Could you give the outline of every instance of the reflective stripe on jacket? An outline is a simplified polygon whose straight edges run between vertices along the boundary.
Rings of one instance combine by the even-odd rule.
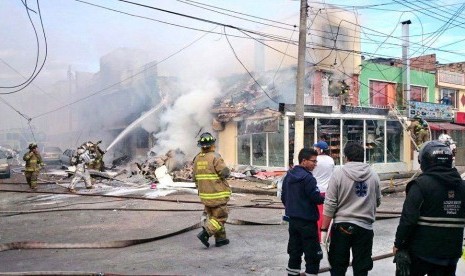
[[[419,257],[428,258],[451,259],[459,258],[462,254],[462,247],[465,222],[465,181],[462,180],[458,171],[454,168],[448,168],[439,166],[435,166],[428,169],[417,178],[409,183],[406,188],[407,196],[403,206],[402,214],[396,234],[395,246],[400,249],[406,249],[412,254]]]
[[[217,206],[228,202],[231,194],[231,190],[226,180],[230,172],[221,156],[213,151],[204,153],[204,152],[197,154],[194,160],[194,167],[193,169],[194,177],[201,201],[207,206]]]

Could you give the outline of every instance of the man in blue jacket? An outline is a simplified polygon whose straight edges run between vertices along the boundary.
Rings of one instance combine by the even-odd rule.
[[[281,199],[285,207],[285,213],[289,220],[289,238],[287,251],[289,255],[289,259],[287,269],[288,275],[300,275],[300,271],[303,253],[305,256],[306,269],[305,271],[306,275],[317,275],[323,255],[319,242],[317,221],[319,220],[318,204],[323,204],[324,198],[320,194],[316,181],[311,172],[317,164],[317,158],[318,154],[316,150],[303,148],[299,153],[298,157],[299,165],[295,166],[289,170],[283,181]]]

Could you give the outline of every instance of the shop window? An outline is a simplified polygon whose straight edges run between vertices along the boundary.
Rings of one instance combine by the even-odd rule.
[[[304,147],[307,148],[312,148],[315,140],[314,135],[314,123],[315,119],[313,118],[305,118],[304,121]]]
[[[344,120],[343,123],[343,146],[350,142],[354,142],[358,143],[363,144],[363,137],[364,133],[363,124],[363,120]]]
[[[238,136],[238,147],[237,151],[238,159],[238,164],[245,165],[263,166],[282,167],[284,166],[284,137],[282,133],[277,132],[275,133],[245,134]]]
[[[259,134],[253,134],[252,137],[252,165],[259,166],[266,166],[266,159],[267,155],[266,146],[266,133],[263,133]]]
[[[304,138],[304,145],[302,145],[306,148],[312,148],[315,140],[314,131],[314,125],[315,119],[313,118],[305,118],[304,121],[304,135],[303,140]],[[290,116],[289,121],[290,128],[289,131],[289,163],[292,167],[293,164],[294,152],[295,124],[295,118]]]
[[[317,140],[324,140],[328,144],[329,148],[329,154],[334,160],[336,165],[340,164],[341,151],[340,130],[340,119],[318,119],[317,126],[318,137]]]
[[[401,158],[403,134],[404,133],[403,129],[401,125],[398,121],[386,121],[387,128],[386,126],[387,138],[386,142],[387,156],[387,162],[402,162]]]
[[[238,138],[238,147],[237,151],[238,157],[238,163],[241,164],[247,165],[251,164],[250,155],[251,157],[251,142],[250,144],[251,139],[251,135],[239,135]]]
[[[426,91],[427,91],[426,87],[415,86],[411,86],[410,89],[410,100],[420,102],[425,101],[427,100],[426,95]]]
[[[377,107],[385,107],[392,104],[396,103],[396,84],[394,83],[375,81],[369,80],[370,105]]]
[[[284,135],[281,133],[267,133],[268,139],[269,166],[274,167],[280,167],[284,166]]]
[[[442,88],[440,92],[440,97],[439,102],[443,104],[451,105],[455,108],[457,108],[457,94],[458,96],[457,90],[451,89]]]
[[[384,163],[384,153],[385,145],[384,136],[385,138],[384,131],[384,121],[380,120],[366,120],[366,131],[365,129],[366,138],[365,143],[366,141],[366,162],[371,163]]]

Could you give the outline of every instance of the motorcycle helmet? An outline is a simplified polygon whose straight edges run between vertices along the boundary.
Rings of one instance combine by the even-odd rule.
[[[437,140],[432,140],[434,141],[429,141],[423,144],[420,150],[418,157],[418,162],[420,163],[420,167],[422,171],[429,168],[436,166],[440,166],[450,168],[452,167],[453,155],[451,148]]]

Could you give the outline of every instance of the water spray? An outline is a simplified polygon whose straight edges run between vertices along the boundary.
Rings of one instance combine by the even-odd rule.
[[[161,99],[163,100],[156,106],[141,116],[124,129],[114,140],[107,148],[105,151],[107,152],[117,143],[127,134],[136,126],[153,113],[159,110],[166,103],[165,99]]]

